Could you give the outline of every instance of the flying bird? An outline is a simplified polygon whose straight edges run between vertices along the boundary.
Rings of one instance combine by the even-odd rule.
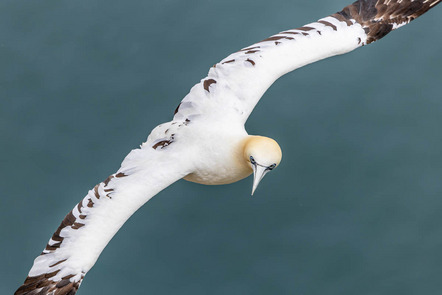
[[[310,63],[329,57],[349,52],[383,38],[390,32],[410,22],[438,4],[442,0],[358,0],[338,12],[314,22],[295,29],[286,30],[238,51],[230,55],[213,66],[206,77],[193,87],[176,108],[172,121],[160,125],[153,129],[146,141],[137,149],[132,150],[123,161],[119,170],[97,185],[68,213],[50,239],[43,251],[36,259],[23,285],[14,294],[71,295],[76,293],[87,272],[92,268],[102,251],[115,234],[131,215],[157,193],[181,178],[193,182],[211,185],[232,183],[253,174],[252,195],[264,176],[278,166],[282,157],[281,149],[274,139],[261,136],[250,135],[246,132],[244,124],[261,97],[276,79],[287,73]]]

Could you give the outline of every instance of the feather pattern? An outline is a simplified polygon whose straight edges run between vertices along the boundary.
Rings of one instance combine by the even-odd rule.
[[[88,270],[93,266],[104,248],[119,229],[133,213],[153,196],[172,183],[188,174],[184,164],[167,152],[160,152],[151,148],[147,142],[144,148],[134,150],[127,156],[118,172],[110,176],[105,180],[97,185],[68,213],[59,226],[40,255],[36,259],[24,283],[14,294],[18,295],[25,294],[71,295],[75,294]],[[180,169],[174,169],[175,165],[179,165]]]
[[[258,101],[275,80],[287,73],[310,63],[329,57],[346,53],[380,39],[392,31],[410,22],[438,4],[442,0],[359,0],[347,6],[341,11],[299,28],[281,32],[230,55],[212,67],[207,76],[198,84],[193,87],[190,92],[183,100],[175,115],[175,119],[181,119],[192,115],[214,118],[218,120],[236,120],[245,123]]]
[[[231,164],[237,159],[234,148],[247,134],[244,128],[244,123],[261,97],[276,79],[290,71],[316,61],[332,56],[345,53],[380,39],[391,31],[408,23],[439,3],[441,0],[358,0],[341,11],[299,28],[281,32],[230,55],[211,68],[207,77],[194,86],[175,111],[173,121],[160,125],[154,129],[140,149],[132,150],[122,163],[120,169],[89,191],[85,198],[68,213],[45,247],[41,255],[37,257],[23,285],[16,291],[15,295],[75,295],[85,275],[95,263],[105,246],[130,216],[154,195],[180,178],[197,179],[203,183],[226,183],[238,180],[244,175],[233,172]],[[202,158],[208,150],[217,155],[220,165],[213,168],[214,157]],[[215,126],[221,126],[215,134],[209,130]]]

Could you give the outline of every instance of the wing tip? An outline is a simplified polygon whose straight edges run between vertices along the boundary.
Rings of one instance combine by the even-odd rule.
[[[442,0],[416,0],[412,1],[408,0],[359,0],[347,6],[341,11],[334,14],[331,16],[341,21],[349,22],[353,19],[363,27],[367,35],[367,45],[382,38],[392,31],[414,20],[441,2]]]
[[[80,285],[84,275],[82,275],[80,281],[71,281],[71,279],[74,275],[65,276],[58,281],[54,281],[49,278],[55,276],[58,271],[48,274],[44,274],[37,276],[28,276],[22,286],[21,286],[15,291],[14,295],[75,295]]]

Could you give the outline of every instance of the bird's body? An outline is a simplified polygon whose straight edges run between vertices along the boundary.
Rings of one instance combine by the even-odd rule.
[[[200,158],[195,159],[195,171],[183,178],[189,181],[209,185],[229,184],[240,180],[248,176],[252,173],[250,166],[246,164],[243,160],[242,148],[248,136],[240,133],[236,134],[229,133],[227,134],[222,134],[212,142],[210,137],[204,139],[207,143],[195,148],[196,154],[204,155]],[[206,159],[206,155],[210,155]]]
[[[105,246],[131,215],[157,193],[181,178],[203,184],[229,184],[254,173],[253,192],[264,175],[278,165],[282,156],[280,148],[274,140],[266,137],[247,135],[244,124],[261,97],[276,79],[292,70],[327,57],[345,53],[378,40],[393,30],[408,23],[442,0],[359,0],[339,12],[315,22],[296,29],[284,31],[234,53],[213,66],[206,77],[193,87],[177,108],[172,121],[160,125],[153,130],[144,144],[138,149],[131,151],[122,163],[120,169],[90,190],[84,199],[69,212],[49,241],[41,255],[36,258],[25,282],[14,294],[73,295],[77,291],[85,275],[95,263]]]
[[[147,141],[141,147],[150,149],[153,147],[166,155],[171,154],[180,154],[180,157],[187,163],[181,165],[181,167],[188,167],[189,172],[185,179],[191,181],[204,184],[225,184],[237,181],[249,175],[253,171],[246,165],[244,165],[240,151],[243,144],[248,135],[243,125],[227,122],[218,123],[214,124],[205,120],[186,120],[182,121],[173,121],[160,125],[154,129]]]

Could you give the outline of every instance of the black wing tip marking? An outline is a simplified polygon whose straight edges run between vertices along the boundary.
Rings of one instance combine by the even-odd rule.
[[[19,287],[13,295],[75,295],[80,285],[83,278],[84,278],[84,274],[82,274],[80,281],[77,282],[69,280],[75,275],[69,275],[64,277],[59,281],[54,281],[50,279],[60,271],[58,270],[51,273],[44,274],[37,276],[30,277],[28,276],[22,286]]]
[[[61,270],[59,269],[52,272],[35,276],[28,276],[22,286],[18,288],[14,295],[74,295],[77,291],[85,274],[82,272],[80,281],[76,282],[70,279],[76,275],[70,275],[63,277],[58,282],[51,279]],[[73,230],[77,230],[86,225],[80,221],[85,219],[87,216],[85,212],[83,212],[83,200],[76,205],[77,206],[68,213],[50,239],[55,242],[48,242],[44,250],[40,255],[44,255],[55,252],[60,247],[64,240],[64,237],[60,235],[62,230],[67,227],[71,227]],[[129,176],[122,172],[110,176],[104,181],[101,183],[105,188],[113,178],[120,178]],[[63,263],[67,262],[69,258],[56,261],[48,266],[52,268],[57,266],[62,267]],[[90,208],[94,207],[94,203],[90,197],[86,197],[88,202],[86,206]],[[97,199],[101,197],[98,190],[99,184],[94,187],[94,194]],[[76,208],[80,218],[76,218],[73,212]],[[107,198],[111,189],[105,190]]]
[[[363,27],[367,34],[367,45],[382,38],[394,29],[395,25],[407,24],[441,2],[441,0],[363,0],[359,0],[345,7],[343,10],[332,15],[334,17],[340,21],[346,21],[347,25],[351,25],[351,20],[355,20],[357,22]]]

